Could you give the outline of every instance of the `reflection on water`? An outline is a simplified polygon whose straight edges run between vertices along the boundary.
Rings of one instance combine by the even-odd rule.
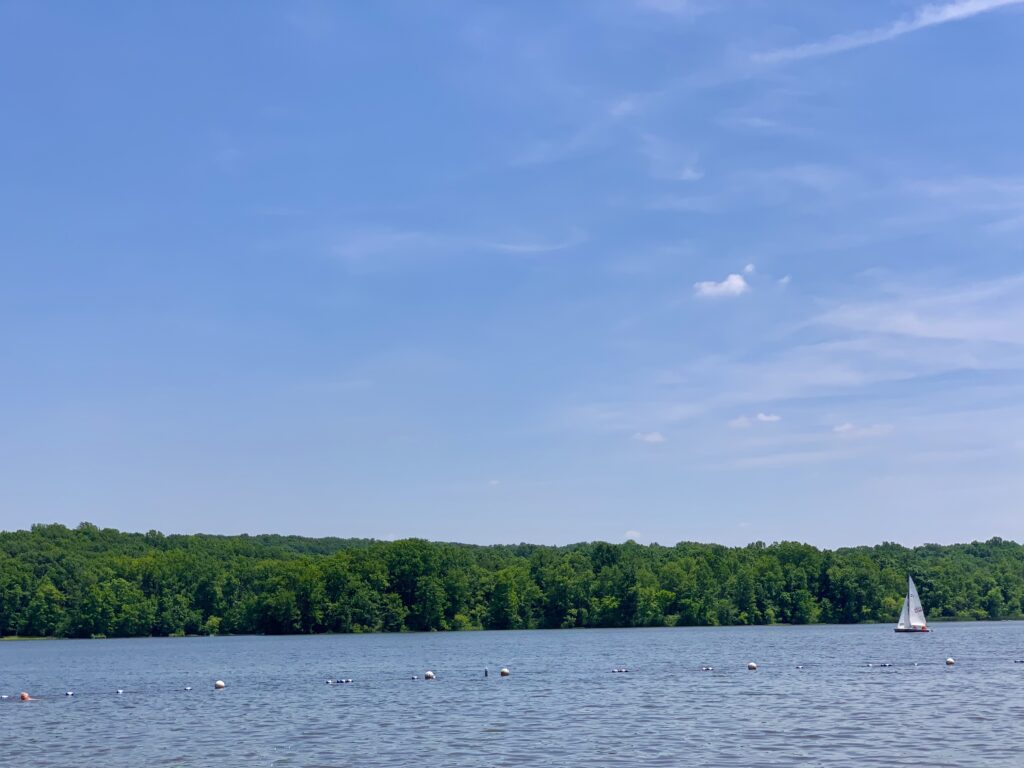
[[[898,635],[888,626],[549,631],[266,638],[254,637],[0,643],[0,692],[12,697],[0,703],[5,762],[34,766],[244,765],[267,766],[683,766],[886,766],[906,762],[936,766],[1024,766],[1024,663],[1024,622],[937,625],[930,635]],[[24,704],[13,701],[22,689],[42,699]],[[327,679],[352,678],[349,684],[325,685]],[[217,678],[228,683],[223,692],[212,689]],[[437,672],[436,681],[421,679],[427,669]],[[512,673],[505,679],[496,672],[505,665]]]

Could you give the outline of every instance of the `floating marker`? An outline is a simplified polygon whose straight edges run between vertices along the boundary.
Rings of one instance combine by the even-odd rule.
[[[412,675],[411,678],[411,680],[417,680],[419,679],[418,676],[414,675]]]
[[[955,664],[955,660],[951,657],[950,657],[946,659],[945,664],[948,666],[952,666]]]
[[[707,672],[713,671],[713,667],[709,666],[702,666],[700,671]]]
[[[73,691],[66,691],[64,695],[69,697],[75,695]]]
[[[184,691],[191,691],[192,689],[192,687],[190,686],[186,686],[184,689]]]
[[[753,662],[749,662],[747,666],[747,670],[754,671],[758,669],[757,664]]]
[[[489,670],[486,668],[484,668],[484,673],[483,675],[485,678],[489,676]]]
[[[225,688],[226,684],[221,680],[217,680],[214,684],[214,688],[217,690],[221,690]]]
[[[796,665],[796,668],[799,669],[803,669],[803,665]]]
[[[5,694],[1,695],[0,696],[0,700],[5,700],[9,698],[9,696]]]
[[[425,672],[423,676],[424,680],[434,680],[435,678],[435,672],[429,670]]]
[[[499,673],[501,677],[507,677],[511,674],[510,673],[509,669],[503,667],[500,671],[500,673]]]
[[[117,689],[116,692],[118,695],[122,695],[124,692],[124,690],[122,689]]]

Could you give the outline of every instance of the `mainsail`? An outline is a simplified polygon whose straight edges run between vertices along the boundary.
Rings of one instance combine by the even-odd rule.
[[[926,627],[926,620],[923,608],[914,583],[911,577],[908,576],[908,593],[905,604],[905,610],[909,607],[909,626],[917,629]]]
[[[912,578],[908,576],[908,591],[904,601],[896,631],[927,631],[926,620],[922,605]]]

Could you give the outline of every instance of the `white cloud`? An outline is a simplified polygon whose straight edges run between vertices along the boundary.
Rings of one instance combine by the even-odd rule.
[[[667,442],[667,438],[661,433],[657,431],[651,432],[638,432],[633,435],[633,439],[643,443],[655,445]]]
[[[734,273],[728,275],[722,282],[708,281],[694,283],[695,294],[699,297],[708,298],[731,297],[742,295],[750,290],[748,284],[742,275]]]
[[[825,56],[889,41],[912,32],[938,25],[961,20],[983,13],[1024,2],[1024,0],[955,0],[944,4],[930,4],[920,7],[913,16],[873,29],[835,35],[825,40],[756,54],[753,60],[764,63],[773,63]]]
[[[751,422],[749,418],[744,415],[728,421],[728,426],[733,429],[744,429],[750,426]]]
[[[756,269],[755,265],[749,262],[744,268],[744,273],[749,274],[753,274]]]
[[[791,278],[789,275],[785,275],[777,281],[779,285],[786,286],[791,282]]]
[[[633,530],[627,530],[623,535],[626,540],[632,540],[636,541],[642,537],[642,535],[639,531]]]
[[[767,423],[773,423],[781,421],[781,416],[774,414],[770,414],[759,412],[756,417],[757,421]]]

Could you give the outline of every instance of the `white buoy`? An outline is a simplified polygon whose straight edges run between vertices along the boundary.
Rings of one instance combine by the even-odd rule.
[[[226,685],[223,680],[218,680],[214,682],[214,688],[217,690],[225,689]]]
[[[510,669],[502,667],[499,673],[501,677],[507,677],[511,674],[509,670]]]
[[[799,669],[803,669],[803,665],[797,665],[796,668]]]
[[[423,676],[425,681],[426,680],[434,680],[435,678],[435,672],[429,670],[425,672]]]
[[[191,691],[192,689],[192,687],[191,686],[187,686],[183,689],[186,691]]]
[[[117,689],[116,693],[119,695],[123,694],[125,690],[121,689]]]
[[[419,679],[418,676],[414,675],[412,675],[411,678],[411,680],[417,680]]]
[[[751,671],[757,670],[757,664],[753,662],[749,662],[747,666],[747,669]]]
[[[955,664],[955,660],[951,657],[950,657],[946,659],[945,664],[948,666],[952,666]]]
[[[72,691],[68,691],[64,694],[67,696],[74,696],[74,692]]]

